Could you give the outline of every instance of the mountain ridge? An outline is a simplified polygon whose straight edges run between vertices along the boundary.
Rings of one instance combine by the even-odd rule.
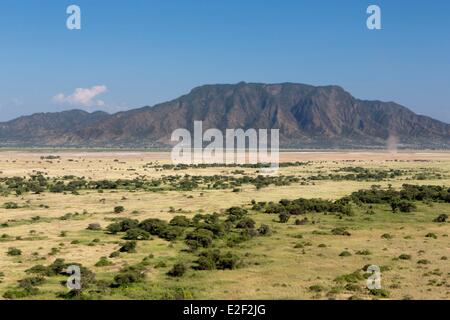
[[[446,149],[450,148],[450,125],[423,115],[417,115],[409,109],[394,102],[384,102],[377,100],[363,100],[355,98],[341,87],[336,85],[314,86],[289,82],[274,84],[240,82],[236,84],[210,84],[193,88],[190,92],[175,99],[155,105],[109,114],[101,111],[90,113],[79,110],[73,110],[55,113],[40,113],[22,117],[6,122],[0,123],[0,146],[73,147],[166,147],[171,145],[170,136],[173,130],[180,128],[192,129],[194,120],[202,120],[204,129],[215,128],[222,130],[227,128],[244,129],[255,128],[280,129],[280,146],[284,148],[384,148],[396,141],[399,147],[410,148],[425,148]]]

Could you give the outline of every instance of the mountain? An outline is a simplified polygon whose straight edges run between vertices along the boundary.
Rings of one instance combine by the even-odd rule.
[[[92,113],[80,110],[73,110],[54,113],[39,113],[28,116],[23,116],[5,123],[0,123],[0,146],[41,146],[64,145],[65,141],[61,136],[98,122],[106,120],[110,116],[108,113],[99,111]]]
[[[237,84],[207,85],[195,88],[189,93],[174,100],[151,107],[146,107],[110,115],[102,112],[89,113],[77,110],[55,113],[43,113],[23,117],[0,124],[0,146],[54,146],[77,147],[158,147],[171,145],[170,136],[176,128],[185,128],[192,131],[194,120],[202,120],[204,130],[208,128],[217,128],[223,131],[227,128],[242,129],[255,128],[280,129],[280,145],[286,148],[384,148],[388,145],[396,144],[400,147],[419,148],[450,148],[450,125],[428,117],[415,114],[407,108],[392,102],[358,100],[339,86],[314,86],[290,83],[274,84],[246,83],[242,82]]]

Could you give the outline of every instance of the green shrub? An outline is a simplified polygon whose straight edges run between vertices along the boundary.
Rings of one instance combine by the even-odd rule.
[[[232,207],[226,210],[226,214],[228,214],[228,216],[227,220],[234,222],[241,220],[247,214],[247,210],[240,207]]]
[[[122,247],[118,250],[121,252],[131,253],[135,253],[136,252],[137,242],[135,241],[129,241],[122,245]]]
[[[344,290],[355,292],[361,291],[361,287],[357,284],[351,283],[347,283],[344,288],[346,289]]]
[[[185,227],[183,228],[185,228],[190,226],[191,222],[187,217],[183,216],[176,216],[170,220],[169,224],[173,226]]]
[[[319,285],[313,285],[309,287],[309,289],[310,291],[318,293],[323,291],[326,289],[323,286]]]
[[[417,263],[420,264],[427,265],[425,264],[430,264],[431,262],[429,260],[425,259],[421,259],[420,261],[419,259]]]
[[[441,214],[433,220],[434,222],[441,223],[445,223],[447,221],[448,217],[448,215],[446,214]]]
[[[130,284],[142,281],[144,277],[138,272],[135,272],[129,271],[127,272],[123,272],[119,274],[114,277],[114,286],[126,286]]]
[[[118,274],[114,277],[114,283],[111,285],[114,287],[127,286],[130,284],[137,283],[143,281],[145,278],[145,264],[140,263],[135,265],[127,266],[121,269]]]
[[[32,267],[31,268],[26,270],[25,272],[28,273],[44,275],[47,275],[48,269],[48,268],[42,265],[36,265]]]
[[[336,278],[335,279],[334,281],[338,283],[359,283],[359,282],[364,280],[365,279],[364,277],[359,270],[352,273],[343,275],[342,275]]]
[[[416,205],[413,203],[409,201],[405,200],[396,200],[392,202],[391,201],[391,206],[392,210],[394,213],[398,211],[402,212],[407,213],[414,211],[416,209]]]
[[[112,252],[109,256],[109,258],[115,258],[120,256],[120,252],[119,251],[116,251]]]
[[[373,254],[368,250],[367,249],[363,250],[360,250],[355,252],[355,254],[360,255],[369,255]]]
[[[238,267],[240,260],[238,256],[230,252],[222,253],[217,249],[215,250],[210,250],[204,251],[199,254],[199,258],[196,262],[197,265],[194,268],[198,270],[210,270],[217,269],[221,270],[230,269],[235,269]]]
[[[172,277],[181,277],[186,273],[187,269],[186,265],[183,263],[178,263],[174,265],[171,270],[169,270],[167,274]]]
[[[290,218],[290,214],[283,212],[279,214],[279,222],[282,223],[286,223],[288,222]]]
[[[206,248],[212,245],[213,239],[213,234],[210,230],[202,229],[198,229],[186,235],[186,242],[192,249],[196,249],[200,247],[202,247]]]
[[[336,228],[335,228],[331,230],[331,233],[334,235],[339,235],[348,236],[352,235],[344,228],[340,227]]]
[[[216,269],[216,267],[215,260],[213,259],[209,256],[200,256],[196,262],[197,266],[196,264],[195,269],[200,270],[212,270]]]
[[[138,220],[126,218],[122,219],[120,219],[120,220],[107,226],[106,231],[111,234],[115,234],[119,232],[125,232],[131,229],[137,229],[139,224]]]
[[[36,295],[40,293],[39,289],[27,283],[26,285],[20,286],[16,289],[7,290],[2,296],[6,299],[20,299]]]
[[[178,238],[183,234],[183,230],[185,230],[181,227],[175,226],[167,226],[166,228],[162,229],[160,233],[159,232],[159,237],[168,241],[172,241],[177,239]]]
[[[122,206],[117,206],[115,207],[114,208],[114,213],[121,213],[125,211],[125,208]]]
[[[140,229],[142,229],[148,232],[152,235],[159,236],[168,226],[167,222],[159,219],[154,218],[150,218],[143,221],[138,225]]]
[[[352,254],[348,251],[343,251],[338,255],[342,257],[352,256]]]
[[[19,249],[12,247],[8,249],[7,254],[7,255],[12,256],[18,256],[22,255],[22,251]]]
[[[92,223],[88,225],[87,230],[89,230],[96,231],[101,230],[101,225],[97,223]]]
[[[129,229],[126,233],[126,234],[123,238],[127,240],[149,240],[151,236],[147,231],[137,228],[133,229]]]
[[[295,225],[303,225],[307,224],[308,220],[308,218],[304,217],[306,218],[300,219],[296,219],[295,221]]]
[[[231,269],[229,270],[235,269],[237,268],[239,261],[239,257],[231,252],[228,252],[222,255],[219,255],[219,259],[216,262],[216,268],[220,270]]]
[[[119,223],[111,223],[113,224],[109,224],[106,228],[107,232],[111,234],[115,234],[119,232],[121,232],[122,229]]]
[[[259,234],[263,236],[267,236],[271,234],[272,232],[269,226],[265,224],[261,224],[261,226],[257,229],[259,230],[257,230]]]
[[[19,207],[19,205],[17,203],[13,202],[8,202],[4,204],[4,208],[7,209],[18,209]]]
[[[19,285],[19,287],[25,288],[31,286],[38,286],[44,283],[46,279],[41,276],[37,276],[39,277],[30,277],[22,279],[18,281]]]
[[[401,254],[398,258],[398,259],[403,260],[411,260],[411,255],[405,254]]]
[[[247,217],[242,219],[237,223],[236,228],[243,229],[253,229],[255,226],[255,221],[252,219]]]
[[[109,266],[113,264],[112,262],[107,259],[107,257],[101,257],[100,260],[94,265],[97,267]]]
[[[385,298],[389,298],[390,294],[389,291],[388,291],[384,289],[370,289],[369,291],[371,295],[378,297]]]

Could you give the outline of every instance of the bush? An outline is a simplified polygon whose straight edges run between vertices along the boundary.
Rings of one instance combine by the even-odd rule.
[[[13,202],[8,202],[4,204],[4,208],[7,209],[18,209],[19,207],[19,205],[17,203]]]
[[[200,270],[212,270],[216,269],[216,267],[215,260],[211,259],[211,257],[207,256],[200,256],[198,260],[196,262],[197,265],[196,265],[195,269]]]
[[[247,210],[239,207],[232,207],[228,209],[227,208],[226,212],[228,215],[228,221],[235,222],[241,220],[247,214]]]
[[[339,256],[344,257],[351,256],[352,254],[351,253],[347,251],[344,251],[340,253]]]
[[[129,272],[124,272],[119,274],[114,277],[114,282],[115,286],[125,286],[134,283],[142,281],[144,277],[139,272],[127,271]]]
[[[88,225],[87,230],[89,230],[96,231],[101,230],[101,225],[97,223],[92,223]]]
[[[261,226],[257,229],[259,230],[257,230],[260,235],[265,236],[270,235],[272,232],[269,226],[265,224],[261,224]]]
[[[437,239],[437,235],[434,233],[429,233],[424,237],[428,238]]]
[[[44,283],[46,279],[41,276],[37,276],[39,277],[30,277],[22,279],[18,281],[19,285],[19,287],[24,288],[28,288],[34,286],[38,286]]]
[[[26,280],[21,285],[20,283],[18,289],[13,289],[6,291],[3,295],[4,298],[9,299],[18,299],[25,298],[31,296],[33,296],[39,294],[39,289],[32,285],[30,281]]]
[[[121,252],[134,253],[136,252],[137,242],[135,241],[128,241],[130,242],[126,242],[119,250]]]
[[[198,270],[212,270],[217,269],[221,270],[230,269],[236,269],[239,264],[239,260],[240,260],[238,256],[230,252],[223,254],[218,250],[207,250],[209,251],[204,251],[199,254],[199,258],[196,262],[197,265],[194,268]]]
[[[48,268],[42,265],[36,265],[32,267],[31,268],[26,270],[25,272],[28,273],[44,275],[47,275],[48,269]]]
[[[299,220],[301,219],[296,219],[295,221],[295,225],[303,225],[307,224],[308,220],[308,218],[304,217],[306,218]]]
[[[160,232],[159,237],[168,241],[172,241],[175,240],[183,234],[183,229],[182,227],[174,226],[168,226]]]
[[[185,264],[183,263],[178,263],[174,265],[171,270],[169,270],[167,274],[172,277],[180,277],[184,275],[187,270],[187,268]]]
[[[398,258],[401,260],[411,260],[411,255],[405,254],[401,254]]]
[[[115,234],[119,232],[125,232],[131,229],[135,229],[138,228],[139,222],[138,220],[125,218],[121,219],[117,222],[111,224],[106,227],[107,232],[111,234]]]
[[[184,216],[176,216],[170,220],[169,224],[173,226],[177,226],[187,228],[185,227],[189,227],[191,223],[189,219]]]
[[[115,287],[126,286],[133,283],[141,282],[145,277],[145,265],[142,263],[139,264],[130,266],[127,266],[123,268],[119,271],[119,274],[114,277],[114,282],[112,286]]]
[[[355,254],[360,255],[369,255],[373,254],[368,250],[367,249],[363,250],[360,250],[355,252]]]
[[[396,200],[393,202],[391,202],[391,206],[392,210],[394,213],[398,211],[399,210],[400,212],[407,213],[414,211],[416,209],[416,205],[414,203],[404,200],[399,200],[401,201]]]
[[[220,270],[231,269],[236,269],[238,265],[239,260],[238,256],[230,252],[227,252],[227,253],[223,255],[219,255],[219,258],[217,262],[216,260],[216,268]]]
[[[38,274],[42,276],[52,277],[53,276],[62,275],[67,276],[67,272],[66,269],[71,265],[76,265],[80,267],[81,275],[81,282],[82,288],[87,288],[91,285],[96,282],[95,279],[95,274],[91,271],[85,267],[78,263],[67,263],[62,259],[56,259],[53,263],[46,267],[41,265],[37,265],[25,271],[28,273]]]
[[[368,291],[370,292],[370,294],[377,297],[385,298],[389,298],[390,294],[387,290],[383,289],[372,289]]]
[[[117,234],[115,233],[121,232],[122,229],[119,223],[113,223],[111,224],[106,227],[107,232],[111,234]]]
[[[348,236],[352,235],[344,228],[340,227],[336,228],[335,228],[331,230],[332,234],[335,235],[339,235]]]
[[[197,249],[198,247],[202,247],[206,248],[212,245],[213,239],[213,234],[210,230],[202,229],[198,229],[186,235],[186,243],[193,249]]]
[[[419,259],[417,263],[420,264],[427,265],[425,264],[430,264],[431,262],[429,260],[425,259],[421,259],[420,261]]]
[[[287,223],[289,221],[290,217],[291,216],[287,213],[283,212],[284,213],[280,213],[279,216],[279,222],[282,223]]]
[[[122,219],[117,223],[120,225],[121,229],[122,232],[129,231],[127,230],[138,228],[139,221],[138,220],[125,218],[126,219]]]
[[[117,206],[115,207],[114,208],[114,213],[121,213],[125,211],[125,208],[122,206]]]
[[[109,256],[109,258],[115,258],[120,256],[120,252],[119,251],[116,251],[112,252]]]
[[[7,255],[12,256],[18,256],[22,255],[22,251],[19,249],[15,248],[11,247],[13,248],[9,248],[7,252]]]
[[[150,235],[147,231],[137,228],[133,229],[131,229],[127,231],[125,237],[124,235],[124,239],[129,240],[149,240],[151,236]]]
[[[168,226],[167,222],[164,221],[159,219],[153,218],[149,219],[147,219],[143,221],[138,225],[140,229],[142,229],[146,231],[152,235],[159,236]]]
[[[112,262],[107,259],[107,257],[101,257],[100,260],[94,265],[97,267],[109,266],[113,264]]]
[[[446,214],[440,214],[438,217],[433,220],[434,222],[441,223],[445,223],[447,221],[448,217],[448,215]]]
[[[359,270],[352,273],[343,275],[337,277],[334,281],[338,283],[358,283],[366,278],[364,278],[364,277]]]
[[[323,291],[325,290],[323,286],[319,285],[313,285],[309,287],[309,289],[310,291],[318,293]]]
[[[227,230],[231,230],[234,226],[233,222],[227,221],[223,223],[220,223],[220,221],[205,221],[207,222],[197,224],[197,229],[205,229],[211,231],[215,237],[219,237],[223,236],[226,232]]]
[[[247,217],[241,220],[237,223],[236,228],[245,229],[253,229],[255,226],[255,221],[252,219]]]

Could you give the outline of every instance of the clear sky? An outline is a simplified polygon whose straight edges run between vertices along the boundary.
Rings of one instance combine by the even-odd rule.
[[[20,115],[77,108],[92,110],[100,109],[110,112],[151,105],[178,97],[198,85],[215,83],[258,82],[297,82],[317,85],[338,84],[359,98],[398,102],[421,114],[426,114],[450,123],[450,0],[385,0],[165,0],[131,0],[127,1],[105,0],[1,0],[0,5],[0,120],[8,120]],[[369,4],[378,4],[382,11],[382,30],[371,31],[366,28],[366,10]],[[66,8],[71,4],[80,5],[82,13],[82,30],[71,30],[66,29]]]

